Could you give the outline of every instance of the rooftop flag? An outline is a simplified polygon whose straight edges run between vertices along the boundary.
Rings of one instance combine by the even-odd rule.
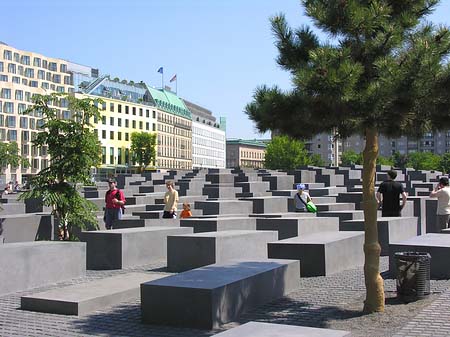
[[[170,80],[170,82],[176,81],[177,79],[177,74],[175,74]]]
[[[163,74],[163,67],[161,67],[156,71],[159,73]]]

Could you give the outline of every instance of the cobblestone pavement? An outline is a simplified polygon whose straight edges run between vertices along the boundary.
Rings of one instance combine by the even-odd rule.
[[[395,296],[395,280],[389,279],[387,272],[388,259],[384,256],[381,260],[381,269],[385,278],[386,304],[386,312],[382,314],[376,313],[365,316],[361,313],[365,292],[362,268],[352,270],[326,277],[301,278],[299,289],[285,297],[260,307],[240,317],[239,321],[224,325],[220,330],[210,331],[147,325],[140,323],[140,302],[139,298],[80,317],[32,312],[20,310],[20,296],[54,288],[134,271],[157,272],[166,272],[164,262],[138,268],[115,271],[88,271],[86,277],[59,284],[0,297],[0,336],[114,336],[152,336],[156,337],[193,336],[211,336],[219,332],[249,321],[256,321],[346,330],[351,331],[353,337],[366,336],[377,337],[450,336],[450,280],[431,281],[432,294],[427,299],[407,304],[400,303]]]

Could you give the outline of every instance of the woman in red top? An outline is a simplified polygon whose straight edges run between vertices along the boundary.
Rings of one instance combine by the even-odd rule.
[[[117,183],[115,179],[112,178],[108,180],[109,188],[105,195],[105,215],[104,219],[105,221],[105,225],[107,229],[112,229],[114,221],[122,219],[122,209],[126,202],[123,192],[116,187]]]

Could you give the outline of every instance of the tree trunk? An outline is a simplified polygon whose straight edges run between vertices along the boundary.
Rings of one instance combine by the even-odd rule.
[[[364,269],[366,292],[366,299],[364,303],[364,312],[368,313],[375,312],[384,312],[384,285],[383,280],[379,272],[379,263],[381,248],[378,241],[377,214],[377,203],[375,195],[376,162],[378,154],[378,131],[374,128],[367,128],[365,132],[366,141],[363,156],[363,203],[365,222],[365,239],[364,248],[365,260]]]

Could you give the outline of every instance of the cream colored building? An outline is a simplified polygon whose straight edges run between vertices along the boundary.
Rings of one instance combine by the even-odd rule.
[[[257,140],[228,139],[226,142],[226,167],[229,168],[239,167],[244,168],[264,168],[265,152],[266,146],[265,142]]]
[[[72,93],[74,89],[68,69],[68,62],[60,59],[47,57],[37,53],[20,50],[0,42],[0,142],[17,142],[21,151],[22,156],[29,160],[30,168],[4,168],[0,178],[0,185],[10,181],[17,181],[22,184],[27,176],[38,172],[48,166],[49,158],[44,147],[40,153],[31,145],[31,141],[36,135],[42,122],[39,114],[27,115],[21,113],[32,104],[31,98],[35,94],[49,94],[54,92],[67,93]],[[61,106],[52,106],[62,118],[67,118],[70,114],[67,110],[67,103],[63,100]]]

